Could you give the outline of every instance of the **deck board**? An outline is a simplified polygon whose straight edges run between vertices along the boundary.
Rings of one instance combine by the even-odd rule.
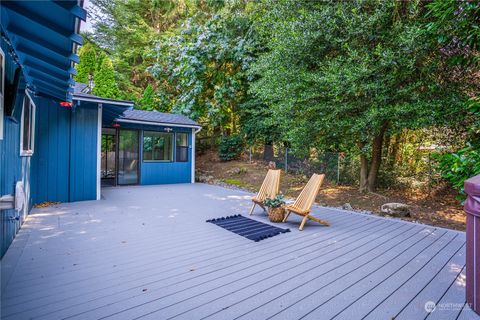
[[[34,210],[2,261],[2,319],[292,319],[358,319],[362,318],[375,319],[395,316],[399,319],[457,319],[480,319],[468,307],[461,309],[465,302],[465,233],[329,208],[314,207],[313,214],[332,223],[330,228],[309,221],[302,232],[298,231],[300,217],[294,217],[280,227],[290,227],[291,231],[256,243],[204,221],[208,219],[235,214],[247,214],[250,206],[249,193],[202,184],[180,185],[107,188],[102,191],[104,200],[64,204]],[[435,301],[439,308],[429,315],[424,309],[424,301]],[[260,208],[252,218],[263,222],[267,220]]]

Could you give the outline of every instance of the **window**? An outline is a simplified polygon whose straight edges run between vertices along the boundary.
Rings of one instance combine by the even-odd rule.
[[[144,131],[143,144],[143,161],[173,161],[173,133],[169,133],[148,131]]]
[[[5,57],[3,52],[0,48],[0,140],[4,139],[3,138],[3,133],[4,129],[3,126],[4,120],[3,122],[4,116],[4,94],[5,70]]]
[[[33,155],[34,145],[35,116],[35,106],[30,97],[28,92],[24,98],[22,111],[21,126],[20,149],[21,156],[29,156]]]
[[[176,133],[176,161],[179,162],[188,162],[188,134],[186,133]]]

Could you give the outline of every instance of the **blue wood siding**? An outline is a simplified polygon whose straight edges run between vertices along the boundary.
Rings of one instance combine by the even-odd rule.
[[[192,128],[169,127],[174,133],[179,132],[187,133],[188,135],[189,146],[188,153],[188,162],[161,162],[143,161],[143,131],[153,131],[164,132],[167,127],[136,124],[121,123],[122,128],[140,129],[140,184],[143,185],[162,184],[185,183],[191,183],[192,151]],[[176,140],[174,136],[174,161],[176,154]]]
[[[70,173],[70,201],[92,200],[96,199],[97,158],[98,110],[96,106],[84,107],[85,103],[81,107],[77,108],[72,114],[71,130]]]
[[[31,203],[30,194],[30,165],[31,157],[20,157],[20,124],[21,110],[23,103],[23,99],[25,95],[23,86],[20,84],[16,94],[14,112],[11,117],[4,116],[4,138],[0,142],[0,196],[15,193],[15,184],[19,181],[23,181],[27,198],[27,204],[20,213],[14,210],[0,210],[0,236],[1,240],[0,253],[0,258],[4,255],[29,211]],[[11,83],[17,66],[13,61],[8,53],[8,48],[2,38],[1,43],[1,47],[5,55],[5,78],[6,83]]]
[[[37,107],[36,140],[34,159],[34,191],[33,202],[38,203],[49,201],[55,201],[66,202],[96,199],[96,168],[98,111],[96,107],[86,105],[73,109],[61,107],[56,102],[41,97]]]
[[[177,128],[172,128],[174,133],[181,132],[188,133],[189,148],[188,151],[188,162],[176,162],[176,140],[174,135],[174,162],[161,162],[143,161],[143,129],[141,133],[141,148],[140,152],[141,174],[140,184],[144,185],[159,184],[186,183],[191,183],[192,139],[192,133],[191,129]],[[150,127],[146,129],[149,131],[154,131],[165,132],[164,127],[160,127]]]
[[[49,201],[56,201],[65,202],[69,201],[68,187],[69,171],[69,142],[70,110],[62,107],[48,99],[40,98],[37,103],[36,131],[35,152],[33,158],[33,202],[38,203]]]

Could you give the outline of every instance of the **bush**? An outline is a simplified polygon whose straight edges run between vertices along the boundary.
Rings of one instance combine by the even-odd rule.
[[[438,163],[436,168],[444,179],[450,182],[460,193],[461,198],[465,198],[464,187],[464,181],[480,173],[480,151],[469,144],[465,148],[461,149],[454,153],[436,154],[434,156]]]
[[[231,135],[229,136],[225,136],[221,138],[218,151],[219,157],[221,161],[229,161],[238,158],[241,153],[243,149],[243,140],[241,136],[237,135]]]

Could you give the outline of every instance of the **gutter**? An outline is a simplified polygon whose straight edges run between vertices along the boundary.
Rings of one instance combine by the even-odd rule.
[[[199,125],[192,125],[180,124],[176,124],[161,122],[144,121],[134,120],[125,119],[119,118],[121,119],[116,119],[115,122],[119,122],[137,124],[151,125],[158,126],[168,126],[172,127],[189,128],[194,128],[196,129],[196,133],[197,133],[203,128]]]
[[[121,101],[115,100],[95,99],[96,98],[79,97],[74,95],[73,98],[73,100],[89,102],[100,103],[107,104],[124,106],[133,107],[135,103],[131,102]]]

